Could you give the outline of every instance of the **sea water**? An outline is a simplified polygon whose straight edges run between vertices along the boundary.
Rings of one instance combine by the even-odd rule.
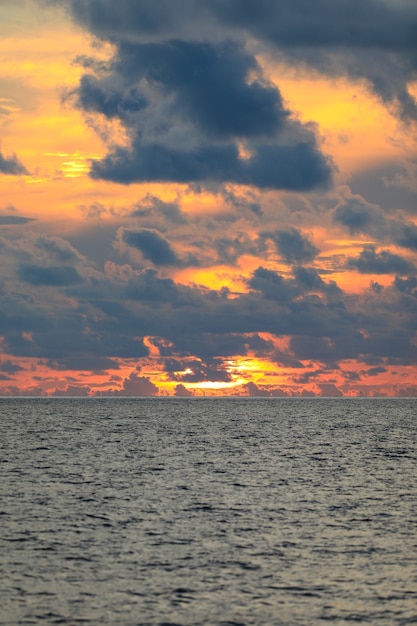
[[[403,625],[417,623],[417,459],[417,401],[413,399],[267,399],[141,398],[137,399],[4,399],[0,401],[1,446],[0,517],[0,624],[5,625],[26,624],[107,625],[299,625],[340,624]]]

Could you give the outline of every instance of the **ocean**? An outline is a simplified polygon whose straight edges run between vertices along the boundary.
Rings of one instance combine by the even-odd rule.
[[[221,398],[0,399],[0,621],[1,625],[40,624],[135,626],[341,625],[359,623],[382,626],[417,624],[417,399]]]

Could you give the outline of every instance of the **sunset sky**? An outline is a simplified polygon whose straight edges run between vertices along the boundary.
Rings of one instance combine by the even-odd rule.
[[[93,395],[416,396],[417,386],[417,6],[414,0],[57,0],[0,0],[0,395]]]

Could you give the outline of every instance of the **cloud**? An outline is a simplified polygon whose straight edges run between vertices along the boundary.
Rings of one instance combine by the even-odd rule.
[[[110,369],[115,370],[119,369],[119,363],[115,360],[102,356],[86,353],[77,353],[79,354],[52,359],[47,362],[48,366],[55,370],[89,371],[99,373]]]
[[[158,395],[159,391],[158,387],[146,376],[139,376],[138,371],[132,371],[128,378],[124,379],[123,385],[121,389],[117,391],[113,391],[112,395],[131,396],[133,397],[154,396]]]
[[[376,376],[380,374],[381,373],[386,373],[387,371],[387,369],[383,367],[372,367],[374,368],[369,368],[366,372],[367,375],[370,376]]]
[[[178,203],[174,202],[166,202],[157,197],[150,194],[147,194],[143,200],[137,204],[135,209],[130,214],[132,218],[149,219],[152,224],[161,217],[169,223],[179,225],[187,223],[187,216],[182,212]]]
[[[255,397],[269,397],[271,396],[271,392],[267,389],[261,388],[253,382],[251,380],[250,382],[243,385],[243,388],[246,392],[248,396]]]
[[[282,55],[295,65],[303,64],[331,76],[346,75],[354,79],[366,79],[369,85],[384,103],[395,106],[400,116],[405,120],[417,120],[417,107],[415,99],[409,91],[408,84],[415,79],[417,64],[415,53],[415,34],[417,23],[417,11],[413,2],[389,3],[379,0],[365,0],[359,4],[344,0],[334,3],[329,0],[319,0],[313,5],[306,0],[286,0],[278,3],[271,0],[242,0],[214,0],[213,5],[220,19],[235,30],[237,25],[259,41],[268,42]]]
[[[182,384],[178,384],[175,388],[175,390],[174,395],[178,397],[189,397],[193,396],[193,393]]]
[[[397,276],[395,279],[394,284],[395,288],[402,293],[406,294],[410,296],[417,296],[417,278],[413,277],[406,278],[404,279]]]
[[[122,229],[121,234],[122,241],[128,245],[140,251],[145,259],[150,261],[157,266],[177,266],[181,264],[180,260],[167,240],[159,233],[154,229]]]
[[[58,237],[53,237],[43,234],[39,234],[34,241],[35,248],[44,253],[48,258],[60,263],[76,263],[82,261],[83,257],[76,248],[75,248],[65,239]]]
[[[367,274],[393,274],[406,275],[411,273],[415,273],[416,269],[414,265],[402,257],[385,250],[377,253],[374,246],[367,246],[362,251],[358,257],[349,259],[346,264],[346,268],[357,269],[360,273]]]
[[[414,251],[417,251],[417,226],[400,212],[393,217],[387,217],[382,209],[376,205],[369,203],[365,199],[358,195],[352,195],[342,200],[335,208],[333,212],[333,220],[349,229],[351,234],[364,233],[373,237],[383,242],[389,242]]]
[[[415,46],[413,26],[416,15],[415,7],[410,4],[398,4],[397,8],[379,0],[365,0],[359,5],[346,0],[339,0],[336,5],[330,0],[319,0],[313,5],[307,0],[283,0],[277,3],[272,0],[213,0],[211,4],[218,15],[231,26],[236,25],[242,26],[261,38],[267,38],[276,45],[290,48],[307,47],[372,47],[394,50],[414,50]]]
[[[312,260],[321,252],[311,242],[308,237],[295,228],[292,228],[287,230],[276,230],[275,232],[267,233],[264,236],[273,240],[276,245],[277,249],[287,263],[304,263]]]
[[[325,397],[341,397],[343,396],[343,392],[333,383],[318,383],[318,386],[321,392],[321,395]]]
[[[67,286],[82,282],[83,279],[75,268],[71,266],[49,267],[44,267],[32,264],[22,264],[18,270],[19,279],[34,286],[49,286],[53,287],[62,286]]]
[[[100,112],[108,118],[122,118],[130,113],[139,111],[143,109],[147,106],[147,102],[145,98],[140,95],[134,87],[129,88],[123,93],[114,88],[111,83],[105,80],[99,80],[93,75],[87,74],[81,77],[78,89],[71,93],[72,95],[77,94],[79,108],[87,112]]]
[[[280,130],[288,116],[288,111],[284,108],[281,96],[277,88],[255,78],[249,83],[247,79],[250,72],[261,72],[255,58],[234,42],[228,41],[214,44],[176,40],[154,44],[132,44],[123,42],[119,44],[117,55],[112,65],[113,72],[131,81],[146,80],[148,85],[155,85],[161,91],[160,98],[171,94],[174,98],[170,106],[176,114],[192,121],[195,126],[207,136],[216,136],[222,138],[268,136],[274,135]]]
[[[8,158],[4,156],[0,150],[0,173],[11,175],[21,175],[28,174],[28,172],[24,165],[20,162],[16,155],[14,155]]]
[[[26,224],[31,221],[34,221],[33,218],[21,217],[22,216],[12,215],[0,215],[0,226],[15,225],[22,225]]]
[[[19,371],[23,371],[23,368],[17,364],[12,362],[11,360],[7,360],[1,363],[0,364],[0,371],[5,372],[9,374],[13,374]]]
[[[332,179],[333,167],[329,159],[322,154],[311,126],[296,121],[284,104],[279,88],[266,79],[254,54],[226,29],[220,38],[215,30],[208,32],[206,41],[197,41],[192,28],[185,30],[169,8],[163,18],[145,0],[136,4],[125,2],[114,10],[99,3],[92,3],[90,8],[82,7],[76,2],[70,3],[75,17],[91,30],[112,41],[116,50],[105,71],[101,68],[97,76],[91,73],[85,74],[71,95],[76,106],[87,113],[96,112],[110,119],[119,118],[130,141],[129,147],[110,145],[108,156],[91,164],[91,177],[125,184],[154,181],[184,183],[232,183],[269,189],[309,190],[329,186]],[[137,16],[146,14],[155,26],[155,38],[141,41],[141,34],[147,28],[137,22]],[[171,37],[158,38],[158,23],[170,21],[180,30]],[[123,23],[132,32],[126,21],[130,18],[137,26],[136,37],[128,37],[115,25]],[[192,16],[208,12],[194,7],[190,8]]]
[[[54,396],[69,397],[87,397],[91,395],[91,391],[90,387],[86,386],[76,385],[67,385],[66,389],[56,389],[53,394]]]
[[[61,4],[67,5],[78,22],[97,36],[118,46],[165,45],[168,40],[182,41],[186,45],[204,46],[208,40],[223,44],[231,40],[242,44],[250,39],[260,49],[297,66],[303,65],[330,76],[344,75],[354,79],[365,79],[384,104],[395,107],[404,120],[417,120],[417,105],[408,87],[416,76],[415,34],[417,22],[417,10],[413,2],[386,2],[382,0],[363,0],[360,4],[345,0],[317,0],[313,5],[307,0],[208,0],[202,4],[190,0],[177,0],[175,8],[165,0],[153,3],[149,0],[127,0],[111,5],[105,0],[92,0],[88,3],[81,0],[61,0]]]
[[[240,158],[237,144],[206,144],[192,149],[171,148],[157,143],[145,144],[136,138],[130,149],[118,147],[101,161],[93,161],[91,172],[92,178],[107,180],[123,184],[129,184],[135,182],[175,182],[179,183],[202,182],[233,183],[264,188],[304,191],[329,185],[331,177],[331,169],[326,158],[320,154],[312,137],[307,141],[286,145],[252,144],[250,158]]]
[[[229,382],[233,379],[230,374],[225,368],[224,364],[220,358],[208,358],[205,363],[199,359],[187,359],[181,363],[174,360],[168,360],[165,365],[166,370],[171,373],[170,379],[185,382],[191,382],[214,381]]]

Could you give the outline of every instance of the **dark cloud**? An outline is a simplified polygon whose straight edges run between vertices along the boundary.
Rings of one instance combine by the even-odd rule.
[[[171,379],[183,382],[197,382],[212,381],[231,382],[232,378],[230,373],[226,369],[222,359],[218,358],[214,358],[207,362],[203,362],[198,360],[189,360],[186,367],[187,371],[184,373],[174,373]]]
[[[353,196],[338,204],[335,209],[333,217],[335,221],[348,228],[352,235],[361,232],[369,232],[374,226],[379,227],[384,223],[385,218],[382,212],[376,207],[371,205],[359,196]]]
[[[272,239],[282,257],[289,263],[301,264],[312,260],[321,252],[311,242],[308,237],[295,228],[293,228],[286,230],[277,230],[271,233],[266,233],[265,237]]]
[[[174,391],[175,396],[182,397],[188,397],[193,396],[193,393],[182,384],[178,384],[175,388],[175,393]]]
[[[107,118],[124,117],[130,113],[139,111],[143,109],[147,106],[147,102],[145,98],[139,94],[135,87],[127,88],[125,92],[118,91],[110,85],[106,85],[106,81],[97,79],[94,75],[85,75],[81,78],[79,88],[71,94],[77,94],[79,107],[86,112],[98,112],[104,114]]]
[[[333,383],[319,383],[318,386],[320,390],[323,397],[341,397],[343,396],[343,392]]]
[[[91,391],[90,387],[86,386],[76,385],[67,385],[65,389],[56,389],[53,394],[54,396],[69,397],[87,397],[91,395]]]
[[[17,364],[13,363],[11,360],[7,360],[2,363],[0,363],[0,371],[10,374],[13,374],[19,371],[23,371],[23,368]]]
[[[358,47],[397,50],[415,50],[414,28],[417,12],[411,4],[400,4],[396,7],[378,0],[364,0],[360,3],[349,0],[339,0],[336,4],[330,0],[318,0],[313,5],[307,0],[282,0],[278,3],[273,0],[212,0],[211,4],[217,14],[231,26],[236,25],[243,26],[262,39],[267,38],[278,46],[284,48],[317,47],[321,48]]]
[[[415,79],[417,67],[415,42],[417,26],[417,10],[414,2],[387,2],[380,0],[364,0],[360,3],[349,0],[318,0],[313,4],[307,0],[209,0],[201,4],[190,0],[177,0],[175,7],[166,0],[124,0],[116,4],[101,0],[61,0],[60,4],[69,6],[75,19],[97,36],[119,46],[145,45],[160,45],[170,39],[180,39],[194,45],[201,45],[201,41],[222,41],[231,39],[244,42],[249,39],[288,62],[317,70],[331,76],[345,75],[355,79],[364,79],[385,104],[396,107],[401,117],[406,120],[417,119],[417,105],[407,85]]]
[[[411,277],[403,279],[397,276],[394,281],[394,285],[397,290],[408,295],[417,295],[417,278]]]
[[[82,260],[82,256],[68,241],[58,237],[52,237],[42,234],[36,238],[35,243],[36,248],[43,251],[49,258],[61,263],[75,263]]]
[[[387,217],[380,207],[369,203],[360,196],[352,196],[345,199],[336,206],[333,213],[333,218],[335,222],[347,227],[351,234],[363,233],[371,236],[383,242],[389,242],[409,249],[415,251],[417,250],[417,226],[400,212],[392,217]]]
[[[16,155],[7,158],[7,157],[3,156],[2,152],[0,150],[0,172],[4,174],[13,175],[23,175],[28,174],[28,172],[24,165],[20,162]]]
[[[336,296],[316,274],[312,273],[286,279],[271,271],[258,269],[250,282],[253,291],[230,298],[221,293],[176,285],[169,279],[159,279],[155,272],[145,271],[142,284],[138,281],[137,299],[125,300],[118,282],[106,284],[107,300],[88,298],[86,289],[76,308],[67,309],[51,300],[47,306],[53,314],[46,316],[42,309],[43,303],[33,301],[26,311],[19,300],[7,309],[2,305],[1,323],[4,350],[10,354],[48,359],[51,366],[57,369],[88,367],[97,372],[107,367],[114,369],[114,357],[140,359],[150,354],[141,337],[152,336],[171,379],[181,383],[214,380],[231,381],[227,360],[235,356],[256,355],[274,360],[288,367],[301,367],[303,362],[318,361],[335,368],[340,360],[360,358],[379,367],[378,359],[387,359],[393,363],[413,363],[417,357],[415,346],[410,342],[410,333],[416,332],[417,300],[412,294],[416,287],[400,278],[395,289],[386,289],[361,303],[354,297],[347,298],[340,290]],[[272,342],[261,338],[258,333],[291,337],[289,348],[277,352]],[[84,360],[85,355],[91,355],[91,359]]]
[[[137,371],[134,371],[125,379],[121,390],[112,392],[112,395],[121,396],[143,397],[156,396],[159,392],[158,388],[148,377],[140,376]]]
[[[214,44],[179,41],[171,41],[158,44],[137,45],[125,43],[120,43],[113,69],[117,74],[134,81],[145,78],[148,84],[154,85],[175,97],[173,107],[178,115],[187,119],[208,136],[248,138],[261,135],[274,136],[283,125],[289,113],[284,108],[280,93],[275,87],[257,79],[248,82],[247,78],[250,72],[260,71],[255,58],[247,53],[244,49],[232,42]]]
[[[178,225],[187,223],[187,217],[181,210],[177,202],[166,202],[157,197],[148,194],[136,207],[131,213],[131,217],[143,219],[150,218],[153,224],[158,217],[158,214],[171,223]]]
[[[150,261],[157,266],[177,266],[181,264],[179,259],[169,243],[160,233],[155,230],[149,229],[140,229],[136,230],[122,229],[122,241],[134,248],[140,251],[145,259]]]
[[[68,356],[60,358],[47,360],[47,364],[49,368],[56,370],[90,371],[97,373],[112,369],[119,369],[119,365],[117,361],[103,356],[98,356],[93,354],[81,353],[80,354]]]
[[[110,3],[106,0],[91,0],[87,3],[83,0],[51,0],[55,4],[63,4],[69,6],[75,19],[97,36],[112,41],[123,41],[136,40],[141,37],[156,38],[161,37],[166,38],[175,30],[187,29],[187,23],[208,14],[202,3],[196,3],[192,0],[178,0],[175,5],[168,0],[121,0],[117,3]],[[191,24],[191,29],[195,25]]]
[[[243,385],[243,388],[246,392],[248,396],[253,397],[271,397],[271,392],[268,390],[260,387],[253,382],[252,381]]]
[[[70,3],[77,18],[94,32],[105,33],[101,26],[112,16],[108,37],[115,45],[115,53],[106,71],[100,70],[97,77],[89,72],[81,78],[80,85],[72,94],[78,107],[89,113],[93,111],[122,121],[131,142],[130,147],[113,147],[105,159],[92,162],[91,177],[127,184],[135,182],[166,181],[181,183],[232,183],[263,188],[298,190],[309,190],[330,185],[333,167],[318,147],[312,127],[295,121],[284,105],[279,89],[267,81],[253,53],[225,31],[220,39],[214,32],[207,33],[207,41],[196,41],[191,27],[187,37],[164,38],[158,41],[139,41],[143,26],[137,24],[137,41],[125,36],[115,25],[125,23],[127,14],[136,24],[137,15],[152,14],[155,25],[170,19],[179,27],[180,23],[169,8],[163,17],[143,0],[137,3],[124,3],[111,9],[98,3],[87,8],[75,2]],[[202,13],[194,4],[191,15]],[[110,32],[113,24],[116,29],[114,39]],[[243,140],[246,157],[241,151]]]
[[[219,237],[213,242],[220,261],[221,263],[235,264],[241,255],[245,254],[256,253],[257,251],[256,246],[253,246],[251,242],[245,237],[239,235],[233,238],[229,237]]]
[[[226,21],[231,29],[238,25],[260,41],[269,42],[292,63],[312,67],[320,72],[334,76],[343,74],[355,79],[366,79],[373,90],[385,104],[396,106],[401,117],[406,120],[417,119],[416,101],[408,89],[408,83],[415,79],[417,64],[415,41],[417,26],[417,9],[411,2],[397,3],[387,3],[380,0],[365,0],[361,3],[342,0],[335,3],[330,0],[320,0],[313,5],[307,0],[285,0],[279,3],[272,0],[231,0],[214,0],[213,4],[222,21]]]
[[[262,188],[283,189],[305,191],[330,184],[331,169],[327,160],[319,152],[313,139],[308,142],[303,142],[292,145],[255,144],[250,147],[253,151],[249,158],[240,158],[237,146],[233,144],[209,144],[188,150],[168,147],[158,144],[143,144],[137,138],[130,149],[119,147],[102,160],[92,163],[91,176],[94,178],[108,180],[124,184],[136,182],[175,182],[179,183],[200,182],[234,183]]]
[[[387,371],[387,369],[383,367],[372,367],[374,368],[369,368],[366,372],[367,375],[370,376],[376,376],[382,373],[386,373]]]
[[[82,278],[78,272],[74,267],[70,266],[45,267],[32,264],[22,264],[18,270],[19,279],[34,286],[49,286],[53,287],[62,286],[67,286],[82,282]]]
[[[155,269],[136,269],[130,265],[110,263],[105,273],[94,269],[76,249],[63,239],[31,234],[20,239],[2,240],[2,279],[0,293],[0,323],[4,353],[47,360],[50,366],[58,370],[82,368],[100,372],[114,368],[118,358],[139,360],[151,356],[145,342],[152,342],[166,368],[167,378],[183,384],[213,380],[231,381],[229,360],[237,356],[265,358],[288,368],[301,368],[313,360],[334,368],[342,360],[361,358],[370,367],[387,367],[387,363],[404,364],[416,363],[416,347],[410,339],[417,330],[417,285],[415,276],[395,279],[392,285],[379,288],[374,283],[364,295],[347,294],[318,270],[295,263],[290,273],[279,273],[263,267],[257,268],[247,282],[248,291],[234,292],[178,284],[171,278],[161,277]],[[151,231],[154,237],[149,237],[149,229],[125,229],[120,232],[140,233],[134,248],[167,271],[170,266],[161,264],[174,259],[178,267],[183,267],[183,261],[159,231]],[[361,260],[376,265],[397,263],[395,272],[399,273],[399,255],[377,253],[375,249],[364,248],[371,254]],[[372,224],[378,223],[382,232],[393,233],[400,222],[398,217],[379,221],[380,214],[376,211]],[[245,236],[224,235],[224,244],[246,245]],[[295,231],[302,252],[297,251],[297,259],[305,256],[303,232]],[[273,338],[290,337],[288,347],[276,346]],[[19,281],[7,274],[9,264],[16,268]],[[156,202],[150,201],[148,209],[158,211]],[[48,299],[44,298],[45,290],[33,286],[48,286]],[[136,378],[136,390],[147,383]],[[126,220],[139,219],[126,213]],[[188,230],[188,223],[180,229]]]
[[[404,275],[414,273],[416,269],[413,264],[402,257],[385,250],[378,253],[374,246],[367,246],[362,251],[358,257],[349,259],[346,264],[347,268],[357,269],[360,273],[367,274],[395,274]]]
[[[267,298],[280,302],[283,304],[292,302],[297,303],[301,302],[299,297],[307,294],[311,291],[321,293],[332,300],[341,298],[343,293],[333,281],[326,283],[313,268],[307,268],[298,266],[292,269],[294,274],[293,278],[285,278],[276,272],[262,267],[257,268],[248,282],[250,288],[260,292]]]
[[[417,251],[417,225],[411,222],[406,223],[401,223],[393,225],[393,238],[396,243],[401,246],[412,250]]]
[[[248,283],[249,288],[262,293],[266,298],[283,302],[289,302],[293,296],[297,295],[298,291],[295,285],[286,280],[276,272],[259,266],[254,272]]]
[[[12,215],[0,215],[0,226],[9,225],[21,225],[26,224],[31,221],[34,221],[33,218],[21,217],[22,216]]]

